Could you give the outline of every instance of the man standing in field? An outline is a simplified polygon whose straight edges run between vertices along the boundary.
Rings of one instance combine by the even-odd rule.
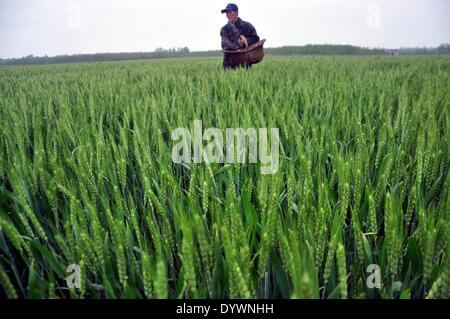
[[[221,44],[223,49],[232,51],[241,49],[251,45],[259,41],[260,39],[255,29],[251,23],[242,20],[238,15],[238,8],[236,4],[230,3],[221,11],[222,15],[225,12],[228,19],[228,23],[220,31],[222,42]],[[233,68],[229,61],[229,57],[225,52],[223,64],[224,69],[228,69]]]

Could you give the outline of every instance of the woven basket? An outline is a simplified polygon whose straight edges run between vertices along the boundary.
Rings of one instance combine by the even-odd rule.
[[[227,56],[232,67],[246,66],[259,63],[263,60],[264,54],[263,46],[266,40],[264,39],[253,44],[247,48],[234,51],[223,50],[223,53],[227,55]]]

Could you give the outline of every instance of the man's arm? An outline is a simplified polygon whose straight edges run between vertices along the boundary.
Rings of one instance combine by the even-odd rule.
[[[221,45],[224,50],[237,50],[239,47],[239,43],[238,45],[237,41],[233,41],[229,38],[228,34],[225,29],[226,28],[222,28],[220,34],[221,34],[221,38],[222,40]]]
[[[256,30],[252,24],[247,22],[245,26],[245,31],[243,35],[246,37],[247,41],[249,46],[259,41],[260,39],[256,31]]]

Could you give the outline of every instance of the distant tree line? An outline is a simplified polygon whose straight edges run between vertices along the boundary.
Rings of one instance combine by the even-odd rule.
[[[107,61],[133,60],[167,58],[194,57],[205,57],[222,56],[221,50],[209,51],[198,51],[192,52],[186,47],[181,48],[173,48],[169,49],[159,48],[152,52],[118,53],[104,53],[88,54],[62,55],[51,57],[45,56],[41,57],[37,57],[30,55],[20,58],[4,59],[0,59],[0,65],[7,65],[45,64],[62,63],[94,62]],[[443,44],[436,48],[405,48],[395,49],[373,48],[366,48],[349,45],[326,45],[285,46],[276,48],[266,48],[264,52],[268,55],[375,55],[406,54],[450,54],[450,44]]]
[[[304,55],[371,55],[384,54],[384,49],[373,49],[365,48],[349,45],[307,45],[303,46],[287,46],[276,48],[270,48],[266,50],[266,54],[283,55],[295,55],[299,54]]]

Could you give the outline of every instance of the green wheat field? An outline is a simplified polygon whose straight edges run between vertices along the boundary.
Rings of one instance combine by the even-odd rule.
[[[450,298],[450,58],[445,56],[379,57],[268,57],[249,71],[223,72],[219,57],[37,66],[8,66],[0,68],[0,298],[391,298]],[[279,170],[273,175],[261,175],[260,164],[173,163],[171,131],[180,127],[192,128],[194,120],[203,120],[203,127],[232,128],[280,128]],[[67,288],[68,265],[79,265],[79,288]],[[382,282],[376,287],[368,285],[377,273]],[[379,268],[379,272],[368,271],[371,265]]]

